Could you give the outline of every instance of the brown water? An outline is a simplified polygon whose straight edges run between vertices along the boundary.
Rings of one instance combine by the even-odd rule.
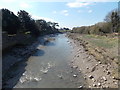
[[[73,49],[72,46],[71,47],[68,41],[70,40],[66,37],[65,38],[65,34],[60,34],[53,37],[46,37],[48,38],[52,38],[56,39],[49,42],[42,46],[41,44],[38,45],[38,49],[36,53],[30,57],[25,68],[25,72],[23,74],[20,78],[16,85],[15,84],[14,88],[76,88],[80,86],[81,85],[85,85],[86,83],[84,81],[82,74],[76,69],[71,68],[70,63],[73,57],[72,56],[71,50]],[[74,74],[78,76],[77,77],[73,77]]]

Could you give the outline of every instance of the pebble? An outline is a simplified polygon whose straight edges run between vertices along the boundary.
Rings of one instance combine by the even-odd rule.
[[[77,87],[80,89],[84,87],[82,86]]]
[[[79,57],[79,55],[76,56]]]
[[[95,78],[91,75],[89,75],[89,77],[90,79]]]
[[[62,79],[62,76],[59,76],[60,79]]]
[[[117,85],[119,83],[115,82],[114,84]]]
[[[77,77],[78,76],[74,74],[73,77]]]
[[[91,72],[95,71],[96,67],[94,66],[91,71]]]
[[[94,84],[93,83],[93,87],[96,87],[98,85]]]
[[[101,62],[97,62],[100,64],[101,64]]]
[[[86,67],[86,69],[89,69],[89,67]]]
[[[61,79],[63,79],[63,76],[61,75],[56,75]]]
[[[86,79],[86,77],[83,78]]]
[[[73,66],[73,68],[77,69],[79,67],[77,66]]]
[[[106,77],[102,77],[104,81],[107,81]]]
[[[35,81],[39,81],[39,79],[38,78],[34,78]]]
[[[98,86],[101,86],[101,83],[98,83]]]
[[[98,66],[98,64],[95,65]]]
[[[114,75],[112,78],[115,79]]]
[[[106,86],[106,88],[109,88],[109,86]]]
[[[109,73],[111,72],[107,71],[107,75],[111,74]]]

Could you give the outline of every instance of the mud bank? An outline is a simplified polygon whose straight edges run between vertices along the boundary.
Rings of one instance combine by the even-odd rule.
[[[69,33],[68,32],[67,37],[70,38],[70,42],[69,40],[70,45],[72,45],[74,50],[72,52],[74,55],[74,57],[72,61],[71,60],[71,65],[74,66],[78,67],[79,71],[83,73],[84,75],[84,77],[87,81],[89,85],[88,89],[89,88],[118,88],[118,79],[115,78],[112,74],[112,72],[115,67],[109,63],[105,64],[99,60],[97,60],[96,56],[93,54],[89,53],[87,47],[85,46],[89,44],[89,43],[81,39],[82,40],[78,39],[78,36],[74,34]]]
[[[5,88],[12,88],[17,82],[23,73],[24,71],[25,73],[25,68],[27,64],[26,61],[27,63],[28,58],[36,52],[37,52],[38,49],[37,48],[38,44],[43,44],[43,45],[47,42],[48,42],[50,41],[45,38],[45,37],[49,36],[53,36],[53,34],[49,35],[47,35],[41,36],[34,41],[29,45],[25,46],[21,45],[17,45],[12,48],[5,53],[3,54],[2,59],[2,87]],[[14,80],[14,84],[13,82]],[[19,72],[16,72],[17,71]],[[16,78],[13,78],[14,77]]]

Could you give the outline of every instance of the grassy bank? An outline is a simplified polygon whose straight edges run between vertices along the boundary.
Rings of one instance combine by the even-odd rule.
[[[84,46],[82,47],[84,47],[86,52],[90,55],[93,55],[97,61],[103,64],[110,65],[112,69],[112,76],[116,77],[118,80],[118,63],[119,65],[118,60],[118,36],[110,35],[105,36],[95,35],[82,34],[70,33],[69,37],[70,35],[71,37],[81,43],[79,44]]]

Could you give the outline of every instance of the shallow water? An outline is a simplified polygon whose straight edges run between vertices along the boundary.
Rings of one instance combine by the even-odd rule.
[[[72,56],[71,50],[73,49],[72,46],[71,47],[68,41],[70,40],[66,37],[65,38],[65,34],[60,34],[53,37],[48,36],[47,38],[55,38],[49,42],[46,43],[46,45],[43,45],[39,44],[37,48],[38,48],[37,52],[30,57],[27,62],[27,66],[25,68],[26,71],[23,74],[14,88],[76,88],[81,85],[85,85],[86,83],[84,81],[82,74],[76,69],[71,68],[70,63],[73,57]],[[74,75],[77,75],[77,77],[72,76]]]

